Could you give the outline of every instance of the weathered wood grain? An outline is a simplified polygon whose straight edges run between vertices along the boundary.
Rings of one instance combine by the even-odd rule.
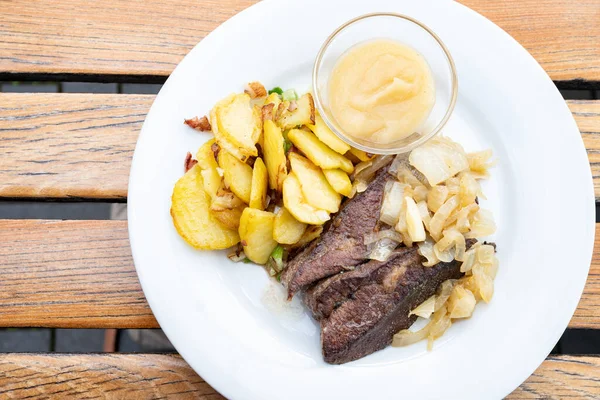
[[[124,328],[156,328],[158,325],[147,303],[139,283],[131,256],[126,221],[51,221],[29,220],[0,220],[0,316],[0,327]]]
[[[0,198],[51,198],[126,199],[129,168],[137,136],[154,96],[138,95],[44,94],[24,94],[0,93],[0,190]],[[600,201],[600,100],[567,101],[581,130],[587,148],[595,183],[597,201]]]
[[[600,203],[600,100],[593,101],[585,100],[571,100],[567,102],[574,116],[582,135],[583,140],[587,151],[593,177],[595,190],[596,201]]]
[[[0,327],[113,328],[154,328],[158,327],[139,284],[130,253],[126,221],[55,221],[33,220],[0,220],[0,323]],[[596,242],[589,276],[581,301],[568,327],[600,329],[600,223],[596,227]]]
[[[102,398],[111,399],[134,398],[138,399],[161,398],[224,399],[212,387],[201,378],[177,355],[145,354],[17,354],[5,354],[0,360],[0,397],[41,399],[59,396],[63,398]],[[600,394],[600,358],[588,356],[554,356],[548,358],[527,381],[506,398],[510,400],[533,399],[597,399]]]
[[[586,356],[551,356],[517,389],[506,398],[510,400],[550,399],[554,400],[571,399],[600,399],[600,357]]]
[[[197,43],[220,24],[238,12],[253,4],[256,0],[150,0],[144,1],[112,0],[99,3],[82,0],[66,0],[59,2],[36,0],[15,0],[3,2],[0,17],[0,74],[78,74],[132,76],[168,76],[185,54]],[[481,13],[505,29],[526,47],[556,81],[579,79],[593,81],[600,81],[600,25],[598,21],[600,14],[600,3],[596,0],[504,0],[500,1],[478,0],[461,0],[462,3]]]
[[[214,400],[223,399],[212,387],[196,374],[179,355],[146,354],[18,354],[14,353],[0,356],[0,398],[13,399],[48,399],[52,398],[73,399],[190,399]]]
[[[0,99],[0,197],[39,198],[58,198],[125,199],[131,160],[138,134],[154,96],[140,95],[68,94],[15,94],[1,93]]]

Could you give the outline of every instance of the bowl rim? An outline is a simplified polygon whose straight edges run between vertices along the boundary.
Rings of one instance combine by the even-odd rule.
[[[423,144],[438,134],[444,127],[451,116],[456,105],[458,93],[458,78],[455,63],[449,50],[438,35],[428,26],[416,19],[400,13],[388,12],[375,12],[361,15],[351,19],[338,27],[328,36],[319,50],[315,59],[312,72],[312,89],[315,105],[324,122],[335,135],[345,142],[358,149],[369,153],[378,154],[400,154],[409,152]],[[337,36],[341,32],[354,23],[373,17],[394,17],[408,21],[418,26],[428,33],[438,44],[444,53],[450,70],[451,91],[450,102],[443,117],[437,125],[429,133],[406,145],[397,147],[381,148],[367,146],[354,140],[348,135],[344,135],[331,121],[323,106],[320,93],[318,86],[319,71],[325,53],[331,43]],[[389,143],[388,146],[393,146],[393,143]]]

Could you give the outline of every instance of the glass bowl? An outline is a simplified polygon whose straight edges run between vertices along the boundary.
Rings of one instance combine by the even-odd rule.
[[[316,107],[324,121],[335,134],[349,144],[368,153],[381,154],[394,154],[408,152],[422,144],[440,132],[450,117],[456,102],[458,90],[457,76],[454,62],[447,48],[438,36],[429,28],[422,23],[410,17],[400,14],[383,12],[363,15],[350,20],[335,30],[327,39],[318,53],[313,68],[313,90]],[[375,39],[391,39],[402,43],[411,47],[421,54],[429,65],[433,76],[436,94],[435,103],[428,117],[418,130],[406,138],[386,143],[381,143],[362,138],[350,136],[343,131],[331,113],[329,105],[329,79],[336,64],[340,57],[357,44]]]

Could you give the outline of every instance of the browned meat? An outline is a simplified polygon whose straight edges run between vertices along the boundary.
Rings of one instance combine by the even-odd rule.
[[[374,261],[361,265],[351,272],[342,274],[325,281],[311,290],[307,297],[306,301],[317,317],[321,317],[321,342],[325,361],[334,364],[341,364],[358,359],[384,348],[391,343],[394,334],[402,329],[407,329],[415,321],[416,316],[409,317],[409,312],[435,293],[440,284],[446,280],[461,278],[460,263],[455,262],[438,264],[433,267],[423,267],[422,263],[424,259],[418,255],[416,246],[412,248],[400,248],[384,263]]]
[[[356,195],[353,199],[347,200],[339,212],[324,230],[321,236],[312,242],[293,257],[289,262],[281,277],[281,281],[287,289],[289,298],[301,289],[317,281],[364,262],[366,250],[364,243],[364,237],[375,230],[378,224],[383,193],[388,176],[387,167],[379,170],[375,178],[364,192]]]

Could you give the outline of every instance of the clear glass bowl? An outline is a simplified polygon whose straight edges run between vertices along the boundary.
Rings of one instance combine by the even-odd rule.
[[[334,31],[327,39],[317,55],[313,69],[313,90],[316,106],[324,121],[337,136],[354,147],[375,154],[394,154],[408,152],[422,144],[440,132],[450,117],[456,102],[458,90],[457,76],[454,62],[448,50],[439,37],[429,28],[420,22],[410,17],[394,13],[373,13],[357,17],[347,22]],[[434,78],[436,95],[435,103],[427,119],[418,131],[406,138],[389,143],[379,143],[347,135],[336,122],[330,111],[328,90],[330,77],[338,59],[348,50],[357,44],[376,39],[392,39],[412,47],[423,56],[429,65]]]

